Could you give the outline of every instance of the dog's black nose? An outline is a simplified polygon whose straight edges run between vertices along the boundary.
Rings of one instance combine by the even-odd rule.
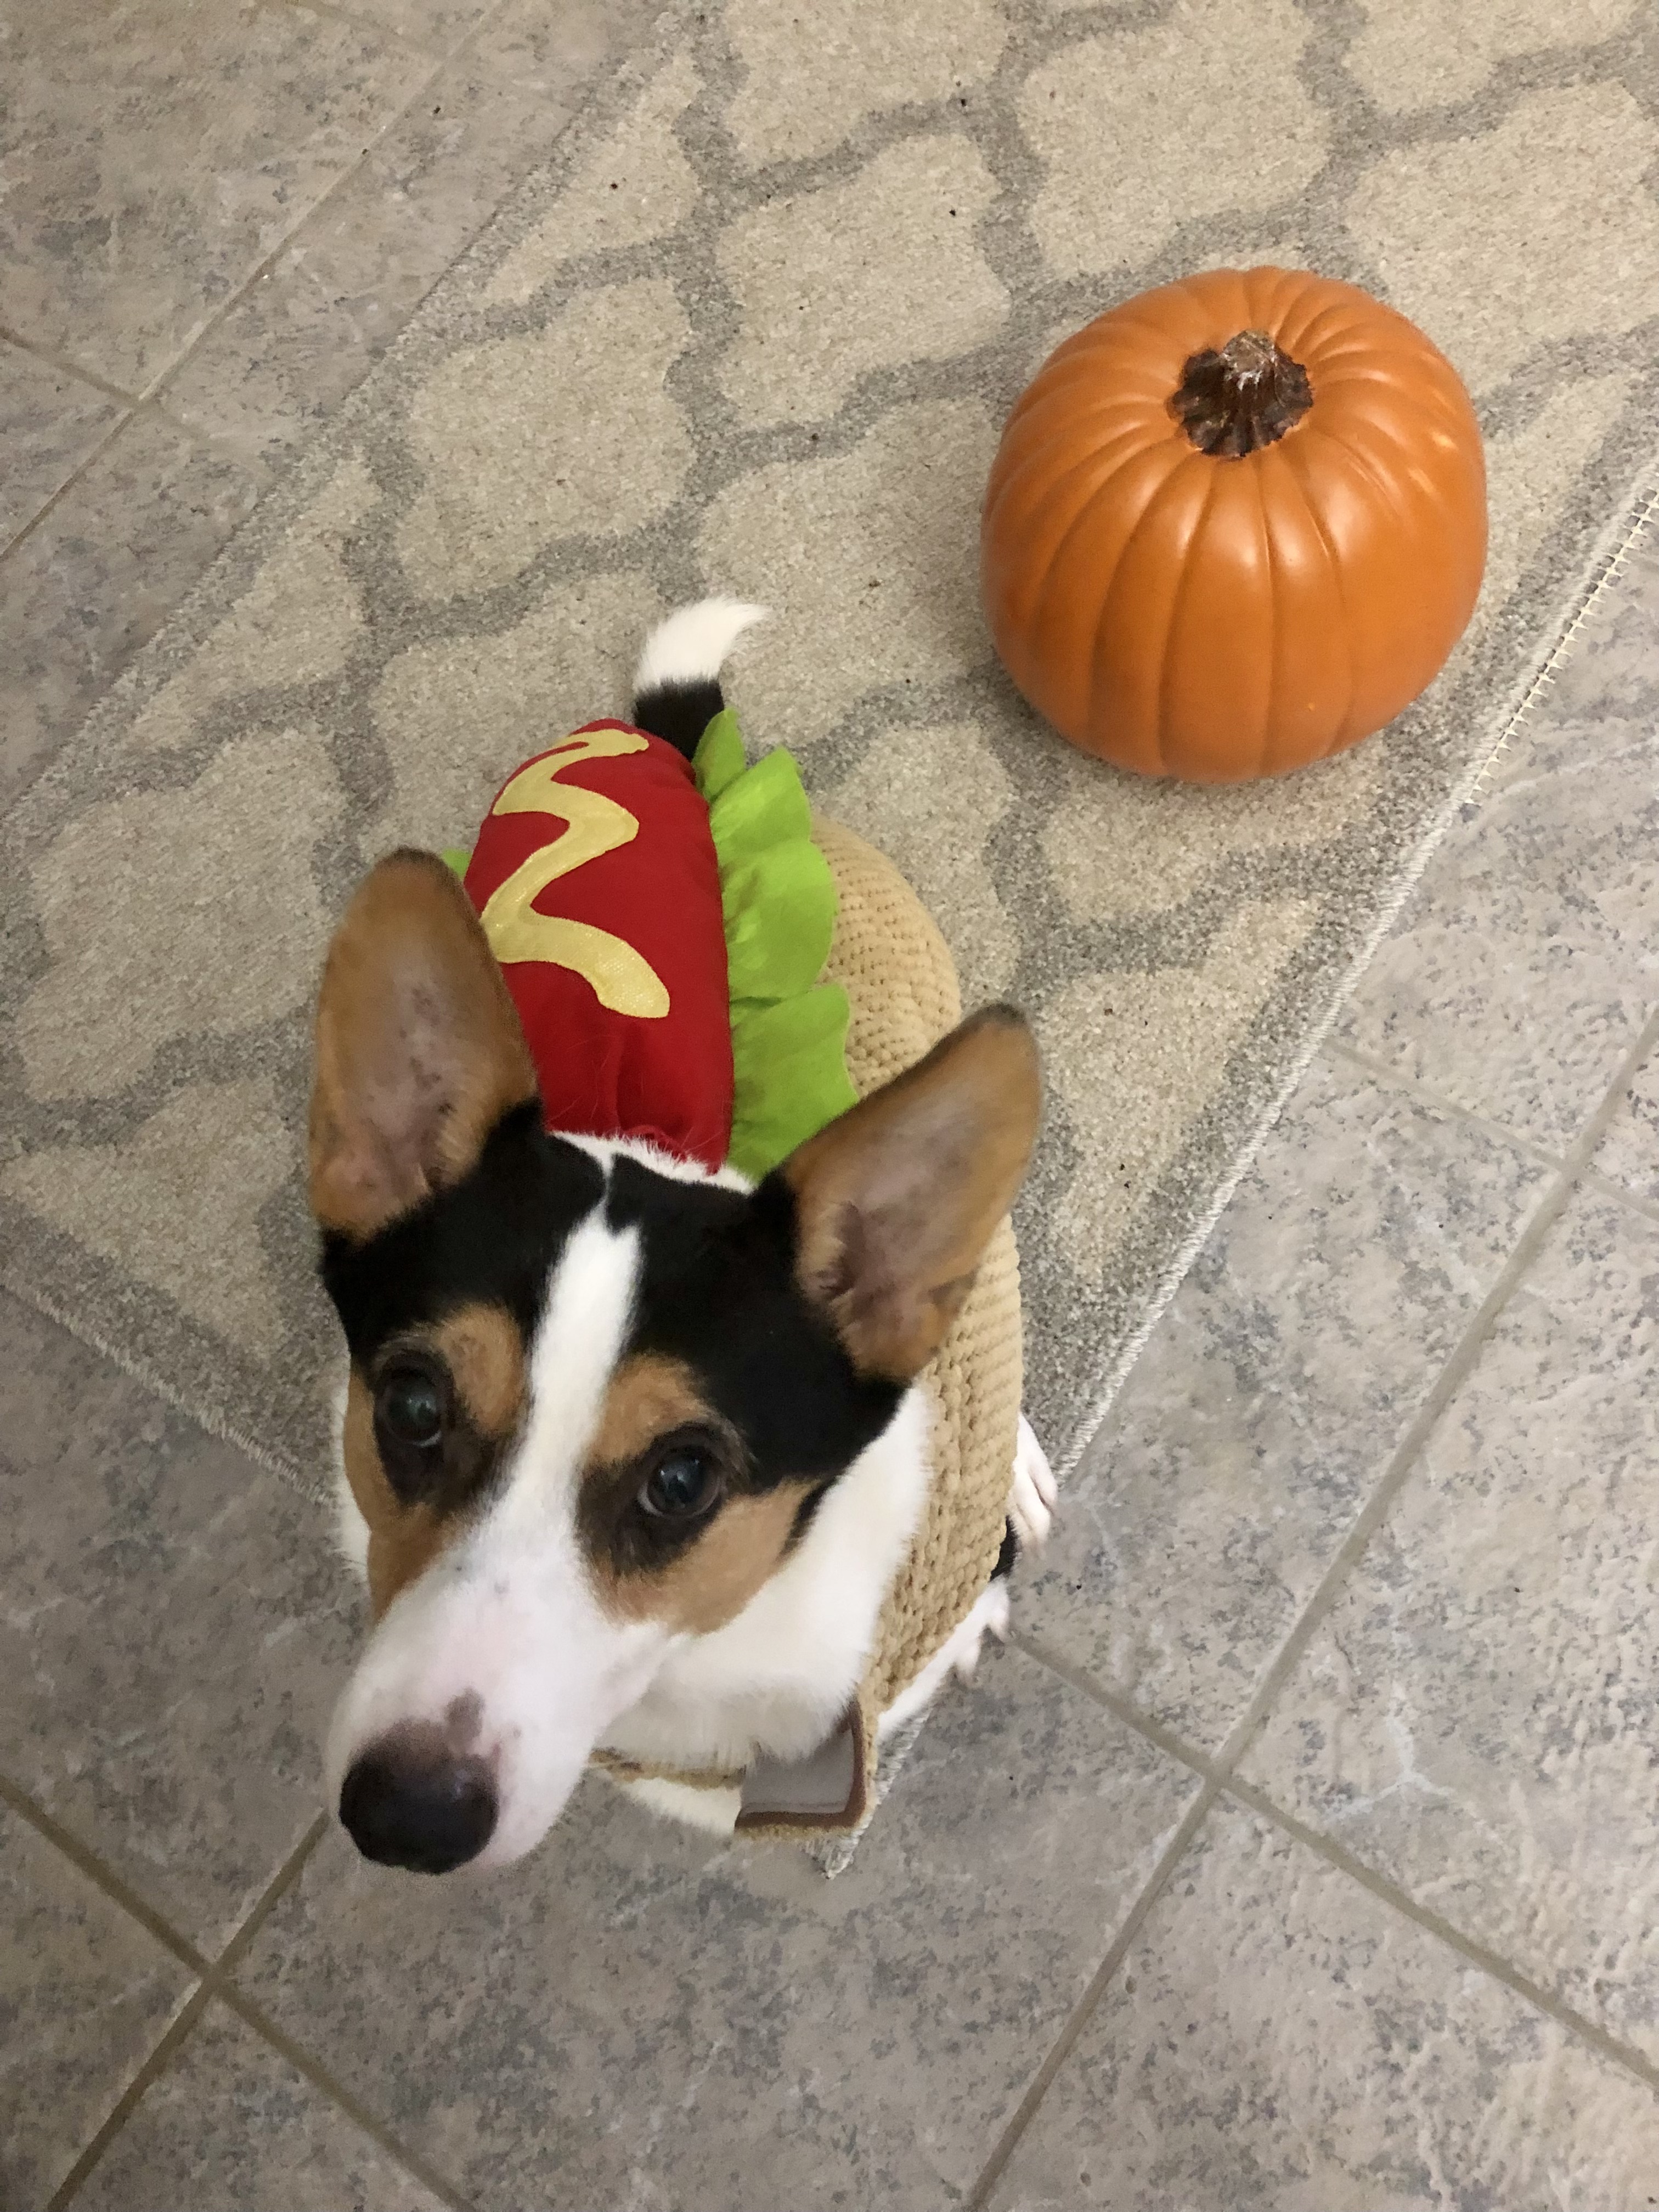
[[[410,1729],[369,1747],[350,1766],[340,1791],[339,1818],[364,1856],[378,1863],[432,1874],[446,1873],[475,1857],[487,1843],[496,1822],[497,1807],[493,1775],[482,1759],[454,1753],[441,1737]]]

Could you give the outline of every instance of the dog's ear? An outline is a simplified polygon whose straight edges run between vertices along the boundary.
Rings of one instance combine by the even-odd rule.
[[[1041,1101],[1037,1054],[1027,1023],[1012,1008],[994,1006],[963,1023],[911,1070],[865,1099],[799,1148],[778,1171],[794,1194],[798,1228],[797,1275],[805,1292],[828,1311],[859,1370],[907,1382],[927,1363],[963,1303],[986,1245],[1019,1188],[1036,1133]]]
[[[445,863],[433,854],[405,850],[381,860],[363,880],[337,929],[325,963],[316,1016],[314,1077],[308,1128],[311,1209],[325,1229],[365,1239],[434,1191],[455,1182],[474,1164],[489,1133],[505,1113],[537,1095],[536,1075],[510,996],[466,892]]]

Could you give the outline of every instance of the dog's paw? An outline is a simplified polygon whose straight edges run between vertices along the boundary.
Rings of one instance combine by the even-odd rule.
[[[1007,1510],[1021,1551],[1041,1548],[1049,1534],[1057,1499],[1057,1486],[1046,1456],[1023,1412],[1019,1417],[1012,1486]]]
[[[970,1684],[976,1671],[985,1637],[988,1632],[999,1643],[1006,1644],[1011,1628],[1011,1601],[1007,1579],[1002,1577],[989,1584],[949,1645],[951,1670],[960,1683]]]

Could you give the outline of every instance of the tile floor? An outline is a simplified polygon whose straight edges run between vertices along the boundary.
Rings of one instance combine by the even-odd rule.
[[[944,1706],[851,1872],[830,1886],[795,1857],[721,1851],[591,1789],[529,1871],[491,1887],[420,1887],[358,1863],[318,1818],[314,1745],[356,1622],[318,1512],[22,1305],[0,1306],[0,2205],[204,2208],[1041,2206],[1645,2208],[1659,2193],[1659,550],[1635,558],[1533,725],[1445,848],[1144,1354],[1068,1496],[1054,1547],[1022,1589],[1020,1640]],[[361,0],[354,7],[60,3],[9,23],[6,180],[0,219],[0,800],[19,791],[192,583],[305,431],[352,385],[651,12],[650,0]]]

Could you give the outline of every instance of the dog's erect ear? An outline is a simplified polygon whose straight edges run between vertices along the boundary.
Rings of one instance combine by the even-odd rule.
[[[403,850],[379,862],[360,886],[337,928],[325,963],[318,1005],[309,1137],[310,1198],[313,1211],[323,1228],[365,1239],[429,1194],[466,1174],[501,1115],[537,1095],[536,1076],[512,1000],[467,894],[449,868],[434,854]]]
[[[963,1023],[911,1070],[865,1099],[799,1148],[778,1171],[794,1193],[798,1224],[797,1274],[806,1293],[828,1310],[859,1370],[907,1382],[927,1363],[963,1302],[987,1243],[1018,1192],[1035,1140],[1041,1102],[1037,1055],[1029,1027],[1017,1011],[994,1006]]]

